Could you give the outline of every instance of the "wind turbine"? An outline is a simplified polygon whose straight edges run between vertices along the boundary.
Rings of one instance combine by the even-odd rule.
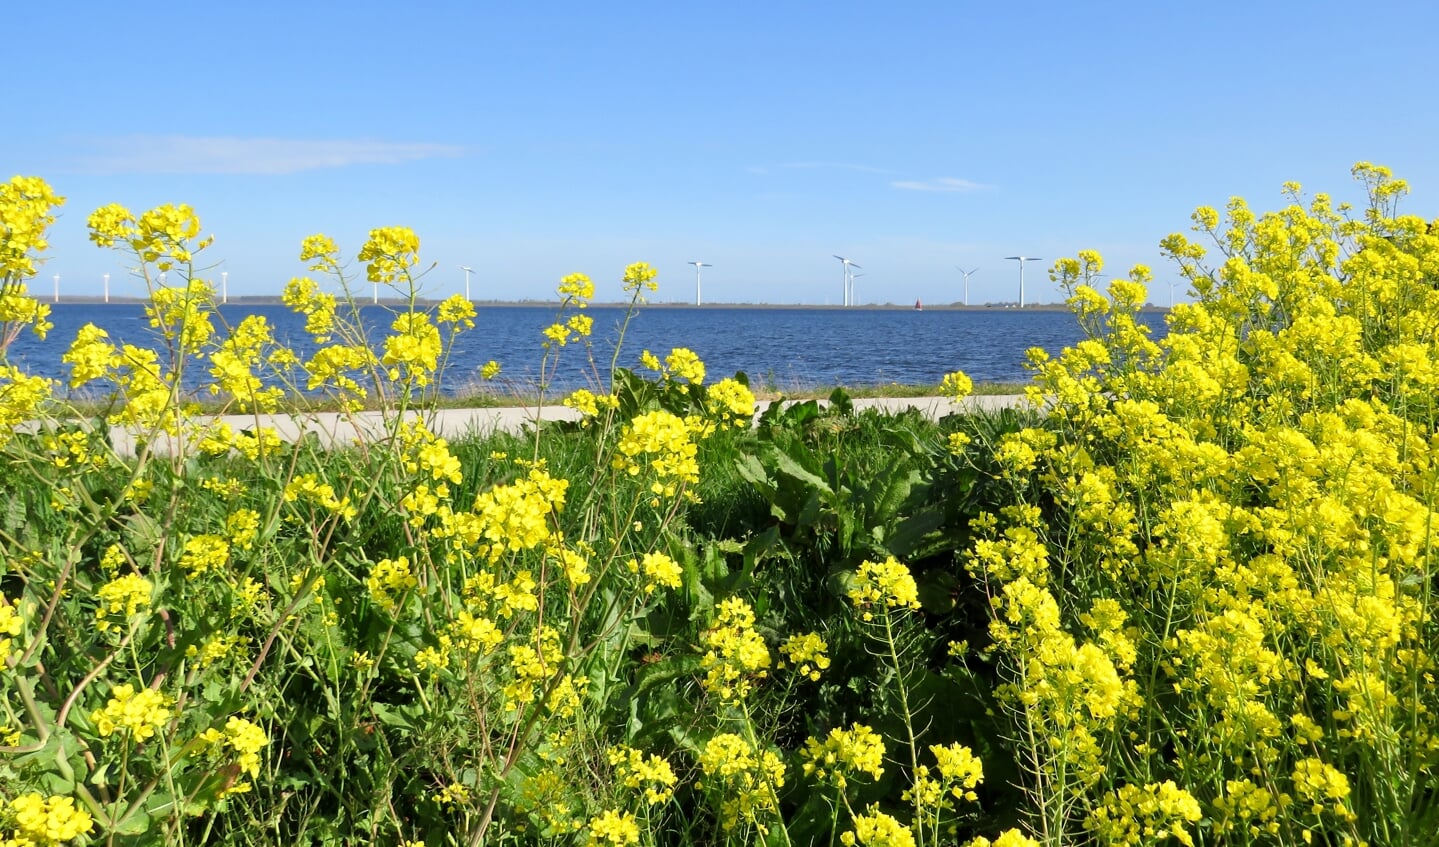
[[[54,284],[54,302],[59,304],[60,294],[60,274],[55,274],[53,278]]]
[[[968,281],[970,276],[978,271],[978,267],[969,271],[965,271],[960,267],[956,265],[956,269],[960,271],[964,278],[963,283],[963,304],[968,307],[969,303]]]
[[[469,302],[471,299],[470,277],[473,272],[473,268],[466,266],[459,266],[459,269],[463,271],[465,275],[465,299]]]
[[[228,278],[228,271],[222,271],[222,304],[227,303],[228,297],[228,286],[227,282]]]
[[[1017,260],[1020,264],[1020,282],[1019,305],[1021,309],[1024,307],[1025,292],[1024,283],[1024,266],[1027,261],[1036,261],[1041,260],[1037,257],[1017,256],[1006,257],[1006,260]]]
[[[834,254],[834,258],[839,259],[842,263],[843,267],[844,281],[844,293],[843,302],[844,306],[851,306],[852,277],[852,268],[857,269],[861,269],[861,267],[854,263],[850,259]]]
[[[691,261],[686,263],[696,266],[696,297],[695,306],[701,305],[701,269],[704,267],[712,267],[714,265],[700,261]]]
[[[108,272],[103,274],[103,288],[104,302],[109,304],[110,300],[109,283],[110,279],[110,275]]]

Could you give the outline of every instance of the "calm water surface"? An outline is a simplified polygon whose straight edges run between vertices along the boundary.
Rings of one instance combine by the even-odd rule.
[[[642,309],[631,322],[618,364],[637,368],[641,350],[649,349],[662,357],[673,347],[690,347],[705,361],[711,381],[744,370],[754,385],[773,384],[783,388],[824,385],[936,384],[948,371],[963,370],[977,381],[1023,382],[1029,378],[1023,367],[1025,350],[1038,346],[1054,354],[1083,337],[1070,313],[1010,310],[930,311],[817,308],[775,309],[723,307],[688,308],[667,306]],[[442,384],[446,391],[461,392],[479,383],[478,368],[491,359],[502,363],[502,378],[519,387],[532,385],[539,372],[541,331],[555,320],[555,307],[531,306],[480,307],[474,328],[461,336]],[[93,322],[109,332],[113,341],[160,348],[139,304],[60,304],[52,305],[54,328],[45,342],[25,332],[10,349],[10,360],[32,373],[64,380],[69,372],[60,359],[82,325]],[[306,358],[314,349],[299,317],[281,305],[228,305],[220,308],[224,321],[237,324],[247,314],[265,314],[280,339]],[[619,308],[593,307],[586,311],[594,320],[594,355],[601,373],[606,373],[625,312]],[[572,344],[562,350],[555,382],[559,390],[591,385],[584,348]],[[376,342],[383,337],[392,318],[383,306],[364,306],[362,312]],[[1141,315],[1160,337],[1164,332],[1163,314]],[[204,369],[194,372],[196,388]]]

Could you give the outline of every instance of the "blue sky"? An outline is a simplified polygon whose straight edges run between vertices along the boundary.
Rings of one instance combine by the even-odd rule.
[[[114,292],[141,293],[122,257],[87,244],[83,221],[95,207],[117,201],[137,211],[165,202],[191,203],[217,241],[206,257],[228,273],[231,294],[276,293],[297,273],[300,239],[324,231],[353,257],[371,227],[407,224],[420,234],[429,294],[463,291],[462,263],[475,266],[475,298],[547,298],[562,275],[581,270],[596,279],[600,299],[617,298],[622,267],[642,259],[661,269],[659,301],[694,297],[694,260],[705,260],[705,301],[835,304],[842,298],[841,253],[863,266],[859,302],[959,301],[962,267],[981,269],[969,279],[971,302],[1017,299],[1019,253],[1046,259],[1026,271],[1029,301],[1059,299],[1044,272],[1054,258],[1097,248],[1115,273],[1142,262],[1156,270],[1155,303],[1166,303],[1174,274],[1155,248],[1165,234],[1187,228],[1193,207],[1243,195],[1259,210],[1278,206],[1284,180],[1357,201],[1348,168],[1359,159],[1388,165],[1415,188],[1406,209],[1433,218],[1439,183],[1434,141],[1439,133],[1431,44],[1439,19],[1431,3],[1144,3],[796,2],[661,3],[315,2],[153,3],[26,3],[8,12],[6,132],[0,134],[0,160],[10,172],[44,176],[68,199],[34,289],[97,294],[108,271]]]

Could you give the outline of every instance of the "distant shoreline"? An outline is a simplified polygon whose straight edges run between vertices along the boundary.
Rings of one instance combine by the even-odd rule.
[[[1058,312],[1070,309],[1063,303],[1027,304],[1022,309],[1013,303],[993,303],[966,305],[956,303],[927,305],[918,310],[911,304],[867,304],[848,306],[830,304],[712,303],[698,304],[670,302],[647,302],[641,308],[649,309],[690,309],[699,311],[729,309],[772,310],[890,311]],[[133,305],[149,303],[148,298],[112,296],[107,303],[101,296],[64,296],[58,301],[59,305]],[[474,300],[476,308],[559,308],[559,301],[531,300],[514,301]],[[232,296],[223,306],[283,305],[281,298],[274,296]],[[357,301],[357,305],[404,306],[406,301],[394,298],[380,298],[377,304],[366,301]],[[590,303],[592,307],[624,309],[631,305],[626,301]],[[1152,305],[1142,307],[1142,312],[1161,313],[1170,311],[1169,307]],[[442,300],[423,298],[416,302],[427,306],[438,305]],[[51,298],[34,297],[40,302],[52,305],[57,303]]]

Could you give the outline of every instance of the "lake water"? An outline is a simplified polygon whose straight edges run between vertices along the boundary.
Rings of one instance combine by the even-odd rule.
[[[788,388],[835,385],[936,384],[948,372],[961,369],[977,381],[1022,382],[1029,378],[1023,366],[1025,350],[1038,346],[1054,354],[1083,337],[1072,315],[1063,311],[973,310],[903,310],[816,308],[643,307],[630,324],[618,364],[637,369],[641,350],[650,349],[662,358],[673,347],[690,347],[706,364],[710,381],[745,370],[753,384]],[[521,387],[532,385],[539,371],[541,331],[556,319],[554,306],[479,306],[475,328],[461,335],[441,387],[450,392],[467,391],[479,382],[478,369],[492,358],[502,364],[502,380]],[[44,342],[25,331],[10,348],[10,361],[31,373],[65,380],[69,370],[59,360],[83,324],[92,322],[108,331],[113,341],[160,348],[139,304],[59,304],[51,305],[55,328]],[[237,323],[247,314],[265,314],[279,338],[305,357],[314,349],[299,317],[281,305],[226,305],[220,310],[225,322]],[[601,373],[606,373],[625,311],[612,307],[592,307],[586,311],[594,320],[594,353]],[[563,349],[554,382],[558,390],[592,385],[583,348],[572,344]],[[392,318],[384,306],[366,306],[362,313],[376,340],[383,337]],[[1165,327],[1162,313],[1146,313],[1140,317],[1161,337]]]

